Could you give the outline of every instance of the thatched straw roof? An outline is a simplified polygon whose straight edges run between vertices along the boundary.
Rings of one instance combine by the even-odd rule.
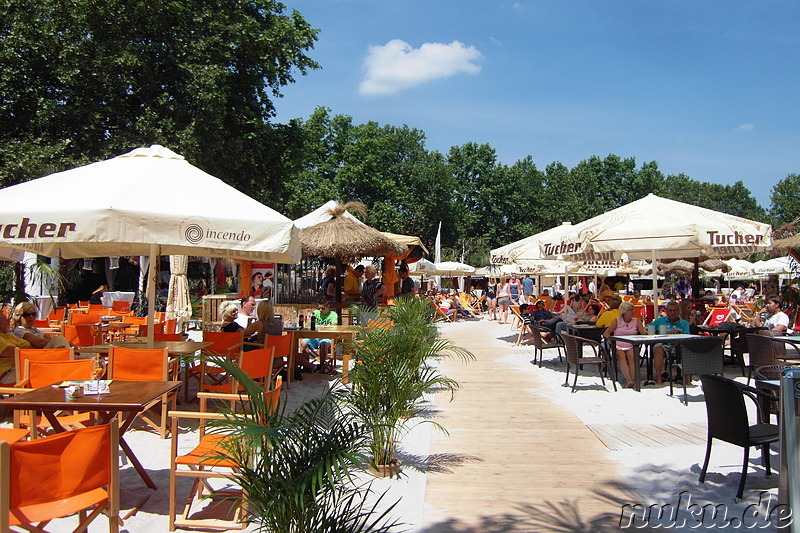
[[[379,231],[342,215],[347,211],[365,214],[366,209],[363,204],[356,202],[350,202],[345,204],[338,204],[330,210],[331,219],[316,225],[301,229],[300,236],[303,256],[338,258],[344,261],[352,261],[365,256],[384,256],[388,255],[401,256],[405,254],[407,248],[386,237]]]
[[[792,250],[796,250],[800,249],[800,234],[785,238],[772,241],[772,249],[779,251],[783,253]]]

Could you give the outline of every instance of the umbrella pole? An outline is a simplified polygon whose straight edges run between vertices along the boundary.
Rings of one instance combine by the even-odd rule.
[[[150,258],[146,289],[146,296],[148,304],[147,327],[147,340],[148,346],[153,346],[154,338],[155,297],[156,293],[155,286],[158,273],[156,266],[158,259],[159,246],[155,244],[150,244]]]
[[[652,266],[652,282],[653,286],[652,293],[653,297],[654,321],[658,316],[658,299],[659,293],[657,283],[658,272],[657,271],[657,267],[656,250],[652,248],[651,252]]]

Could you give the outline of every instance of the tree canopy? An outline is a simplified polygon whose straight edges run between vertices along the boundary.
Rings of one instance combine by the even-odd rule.
[[[296,129],[270,126],[275,110],[272,98],[280,95],[280,88],[293,80],[294,71],[302,74],[319,66],[307,55],[318,35],[296,10],[288,15],[281,3],[271,0],[184,0],[180,2],[165,0],[35,0],[0,0],[0,166],[0,185],[7,186],[52,172],[124,153],[136,147],[157,143],[179,152],[195,164],[259,199],[269,191],[280,190],[283,176],[275,171],[297,164],[283,156],[299,138]]]

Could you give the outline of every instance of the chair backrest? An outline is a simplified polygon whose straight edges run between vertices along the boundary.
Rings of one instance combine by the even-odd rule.
[[[711,374],[723,374],[724,337],[719,336],[711,336],[679,343],[678,348],[680,354],[682,373],[686,375]]]
[[[707,325],[712,326],[716,326],[727,320],[732,310],[726,307],[727,308],[713,308],[711,309],[707,318]]]
[[[771,365],[759,367],[756,369],[753,375],[755,380],[779,380],[781,376],[783,370],[789,366],[782,364],[778,364],[776,365]]]
[[[131,309],[132,302],[126,301],[116,300],[112,302],[111,310],[123,313],[130,313]]]
[[[743,393],[740,385],[730,379],[718,376],[702,374],[701,379],[707,414],[708,436],[741,446],[747,446],[749,439],[749,423]]]
[[[35,319],[33,326],[37,328],[49,328],[50,324],[49,320],[45,319],[41,320],[37,319],[36,321]]]
[[[127,321],[138,326],[137,336],[142,337],[146,337],[148,334],[148,327],[146,323],[147,319],[144,317],[142,317],[138,320],[133,322]],[[154,334],[164,334],[164,323],[156,322],[154,324]],[[137,324],[136,322],[141,322]]]
[[[90,311],[90,312],[95,311],[101,311],[104,309],[103,304],[94,304],[90,303],[88,307]]]
[[[167,334],[172,334],[176,333],[177,323],[177,319],[168,319],[163,322],[163,332]]]
[[[81,497],[99,489],[105,489],[112,500],[110,517],[116,521],[117,507],[118,432],[116,418],[112,423],[73,430],[34,440],[10,444],[0,441],[0,508],[9,510],[10,526],[40,522],[68,515],[95,504],[97,498]]]
[[[62,325],[63,335],[70,343],[79,348],[92,346],[98,343],[98,340],[93,333],[94,329],[94,324],[89,324],[71,325],[65,324]]]
[[[204,350],[207,354],[233,357],[237,356],[238,352],[242,350],[243,336],[243,330],[236,332],[203,332],[203,341],[214,343]]]
[[[25,349],[15,348],[15,367],[21,375],[25,367],[25,361],[29,360],[36,361],[65,361],[74,360],[74,348],[38,349]]]
[[[577,364],[578,360],[583,356],[582,351],[582,343],[587,342],[592,342],[587,339],[582,339],[572,335],[562,333],[561,337],[563,341],[567,362],[572,365]]]
[[[565,304],[565,300],[559,300],[557,301],[556,301],[554,306],[552,310],[554,312],[560,312],[563,308]]]
[[[748,334],[746,338],[749,355],[749,362],[752,367],[766,366],[778,364],[777,356],[785,355],[785,348],[783,343],[774,341],[768,336]]]
[[[108,378],[129,381],[164,381],[168,379],[168,349],[143,349],[118,347],[112,345],[109,350],[108,369]]]
[[[292,348],[292,335],[265,335],[265,348],[274,348],[274,353],[273,357],[278,358],[288,357]]]
[[[51,310],[48,316],[48,322],[57,322],[59,323],[64,321],[65,316],[66,308],[62,307],[58,307],[51,309]]]
[[[101,322],[101,313],[89,312],[87,313],[70,313],[69,322],[70,325],[96,324]]]
[[[154,341],[180,341],[184,340],[182,335],[178,333],[154,333]]]
[[[93,377],[93,364],[91,359],[83,359],[79,360],[57,361],[40,361],[26,360],[24,368],[24,379],[29,387],[34,388],[44,387],[59,383],[63,381],[80,381],[91,380]]]
[[[264,378],[270,378],[272,374],[272,365],[275,349],[272,347],[246,351],[242,351],[239,361],[239,366],[251,379],[256,380]]]

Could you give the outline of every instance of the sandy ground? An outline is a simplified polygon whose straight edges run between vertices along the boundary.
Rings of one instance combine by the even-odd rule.
[[[653,512],[645,523],[636,519],[644,514],[640,509],[629,526],[636,529],[663,528],[675,531],[686,531],[709,527],[735,530],[749,524],[763,531],[775,530],[763,516],[776,504],[778,476],[765,477],[759,453],[752,451],[744,501],[734,502],[742,457],[741,448],[715,441],[706,483],[697,483],[705,448],[704,442],[681,444],[643,443],[633,439],[620,449],[606,449],[606,455],[620,465],[620,477],[594,489],[611,491],[621,504],[668,505],[680,508],[675,515],[669,507],[659,520]],[[512,379],[515,372],[535,373],[540,384],[530,391],[540,401],[551,401],[570,410],[588,427],[605,426],[623,430],[625,425],[705,424],[706,417],[699,382],[689,388],[689,406],[682,405],[679,395],[670,398],[667,387],[645,387],[640,393],[625,388],[614,392],[609,381],[603,388],[593,369],[579,379],[579,390],[573,393],[563,385],[565,364],[559,362],[555,350],[547,351],[542,368],[532,365],[533,347],[513,346],[516,336],[508,326],[485,320],[471,320],[440,326],[447,336],[457,341],[467,329],[478,328],[492,341],[500,341],[498,354],[505,373]],[[121,476],[121,507],[123,516],[144,500],[138,512],[125,520],[124,532],[167,531],[169,443],[139,425],[126,434],[127,440],[159,487],[157,491],[147,489],[130,465],[123,461]],[[392,515],[405,523],[408,531],[429,531],[423,526],[426,480],[430,474],[426,461],[431,440],[431,424],[414,424],[403,440],[401,450],[404,469],[401,478],[375,480],[372,487],[376,494],[388,490],[385,503],[398,502]],[[329,376],[307,375],[304,381],[294,383],[286,396],[293,404],[318,394],[331,383]],[[538,529],[544,531],[599,531],[603,528],[564,523],[554,519],[552,526]],[[74,517],[55,521],[50,527],[54,532],[70,531],[76,523]],[[193,443],[193,428],[186,426],[180,437],[181,449]],[[106,531],[106,521],[101,517],[88,531]],[[726,367],[728,377],[741,376],[737,367]],[[717,506],[717,517],[712,517],[710,508],[701,507],[709,503]],[[772,456],[774,469],[778,464],[776,444]],[[182,485],[179,501],[188,489],[187,483]],[[522,531],[511,527],[495,531]],[[447,427],[452,432],[459,428]]]

